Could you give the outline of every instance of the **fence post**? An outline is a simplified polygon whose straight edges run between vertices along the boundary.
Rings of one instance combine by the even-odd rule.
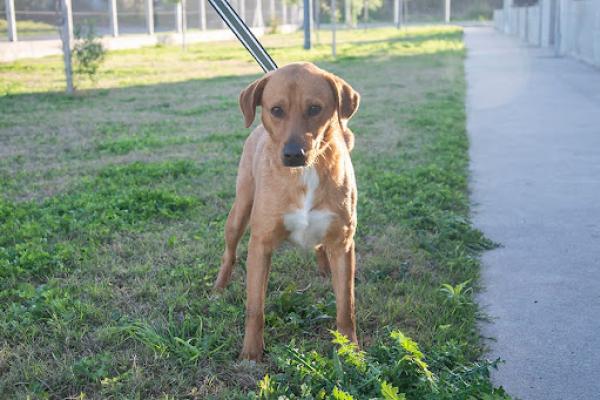
[[[182,33],[183,28],[182,27],[182,5],[181,1],[178,1],[175,5],[175,24],[176,32],[178,33]]]
[[[182,32],[185,33],[186,33],[187,29],[187,1],[185,0],[180,0],[181,7],[182,11],[181,15],[182,23]]]
[[[276,26],[276,17],[275,0],[270,0],[269,6],[270,18],[270,25],[274,26],[272,27]]]
[[[344,6],[345,18],[345,24],[348,26],[352,26],[352,22],[351,5],[351,0],[345,0]]]
[[[298,5],[297,3],[293,3],[291,7],[291,13],[290,20],[292,24],[297,24],[299,21],[299,14],[300,10]]]
[[[449,23],[451,18],[451,0],[445,0],[445,19],[444,17],[445,23]]]
[[[398,29],[400,26],[400,22],[399,15],[400,17],[399,8],[400,8],[399,1],[401,0],[394,0],[394,6],[393,10],[394,18],[394,24]]]
[[[304,28],[304,49],[311,49],[311,0],[303,0],[303,14],[304,18],[303,22]]]
[[[262,2],[261,0],[257,0],[254,15],[253,24],[252,22],[252,27],[264,27],[264,21],[262,11]]]
[[[73,37],[73,27],[71,5],[71,0],[61,0],[61,17],[62,19],[61,34],[65,72],[66,83],[67,87],[67,93],[72,95],[74,88],[73,83],[73,79],[71,47],[71,41]]]
[[[117,11],[117,7],[116,0],[110,0],[108,1],[109,5],[109,12],[111,31],[113,37],[115,37],[119,36],[118,18]]]
[[[282,25],[285,25],[287,22],[287,7],[286,0],[282,0]]]
[[[116,0],[110,0],[108,1],[109,5],[109,12],[111,32],[113,37],[118,37],[119,35],[118,15],[117,8],[117,4]]]
[[[332,37],[332,57],[335,58],[336,56],[336,24],[337,20],[336,9],[336,0],[331,0],[331,9]]]
[[[147,32],[150,36],[154,34],[154,19],[153,0],[146,0],[145,4],[146,20],[146,24]]]
[[[525,29],[524,38],[526,42],[528,42],[529,32],[529,7],[524,7],[525,9]]]
[[[7,21],[8,39],[10,41],[15,42],[18,40],[17,35],[16,17],[15,15],[14,0],[5,0],[6,16]]]
[[[239,14],[241,19],[245,22],[246,16],[245,17],[246,5],[245,0],[239,0]]]
[[[200,28],[203,32],[207,29],[206,10],[206,5],[205,0],[198,0],[199,6],[199,22]],[[244,0],[239,0],[242,1]]]

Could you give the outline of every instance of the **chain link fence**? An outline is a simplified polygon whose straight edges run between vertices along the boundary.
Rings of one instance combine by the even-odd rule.
[[[425,23],[436,23],[445,21],[446,0],[337,0],[336,12],[338,23],[355,27],[362,25],[392,25],[399,19],[402,24]],[[59,0],[0,0],[0,40],[9,40],[9,25],[7,19],[6,7],[9,1],[14,3],[17,36],[19,40],[54,39],[59,38],[58,24],[60,19],[57,11]],[[152,7],[153,32],[171,32],[181,30],[225,29],[225,25],[205,0],[183,0],[184,9],[178,10],[177,0],[150,0]],[[282,24],[290,24],[299,26],[303,23],[302,0],[229,0],[248,25],[255,27],[275,27]],[[113,0],[72,0],[73,22],[74,26],[92,26],[98,35],[113,35],[111,16],[111,4]],[[143,34],[149,32],[147,12],[149,0],[116,0],[116,9],[118,34]],[[450,0],[450,20],[457,21],[491,19],[493,9],[502,7],[502,0]],[[313,0],[313,17],[316,28],[323,27],[331,22],[331,2],[327,0]],[[399,10],[395,19],[396,6]],[[180,23],[185,17],[185,24]]]

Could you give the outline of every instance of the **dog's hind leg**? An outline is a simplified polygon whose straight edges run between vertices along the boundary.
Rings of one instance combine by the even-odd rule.
[[[316,254],[318,269],[321,276],[325,277],[330,276],[331,272],[329,260],[324,245],[320,245],[315,250]]]
[[[240,172],[238,179],[236,198],[228,216],[225,228],[225,250],[222,259],[221,267],[214,285],[215,289],[220,290],[224,289],[230,281],[233,270],[236,260],[236,252],[239,241],[244,233],[248,223],[252,208],[254,187],[253,179],[248,171],[244,171],[244,173]]]

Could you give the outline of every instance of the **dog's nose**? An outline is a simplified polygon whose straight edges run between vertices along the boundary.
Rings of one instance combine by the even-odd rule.
[[[306,155],[304,150],[300,144],[295,142],[290,142],[285,144],[283,151],[283,162],[285,166],[292,167],[304,166],[306,163]]]

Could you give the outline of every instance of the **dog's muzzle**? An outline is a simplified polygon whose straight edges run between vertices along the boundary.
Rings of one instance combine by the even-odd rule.
[[[307,159],[306,154],[303,148],[299,143],[294,142],[290,142],[284,145],[283,152],[283,165],[290,167],[300,167],[306,165]]]

